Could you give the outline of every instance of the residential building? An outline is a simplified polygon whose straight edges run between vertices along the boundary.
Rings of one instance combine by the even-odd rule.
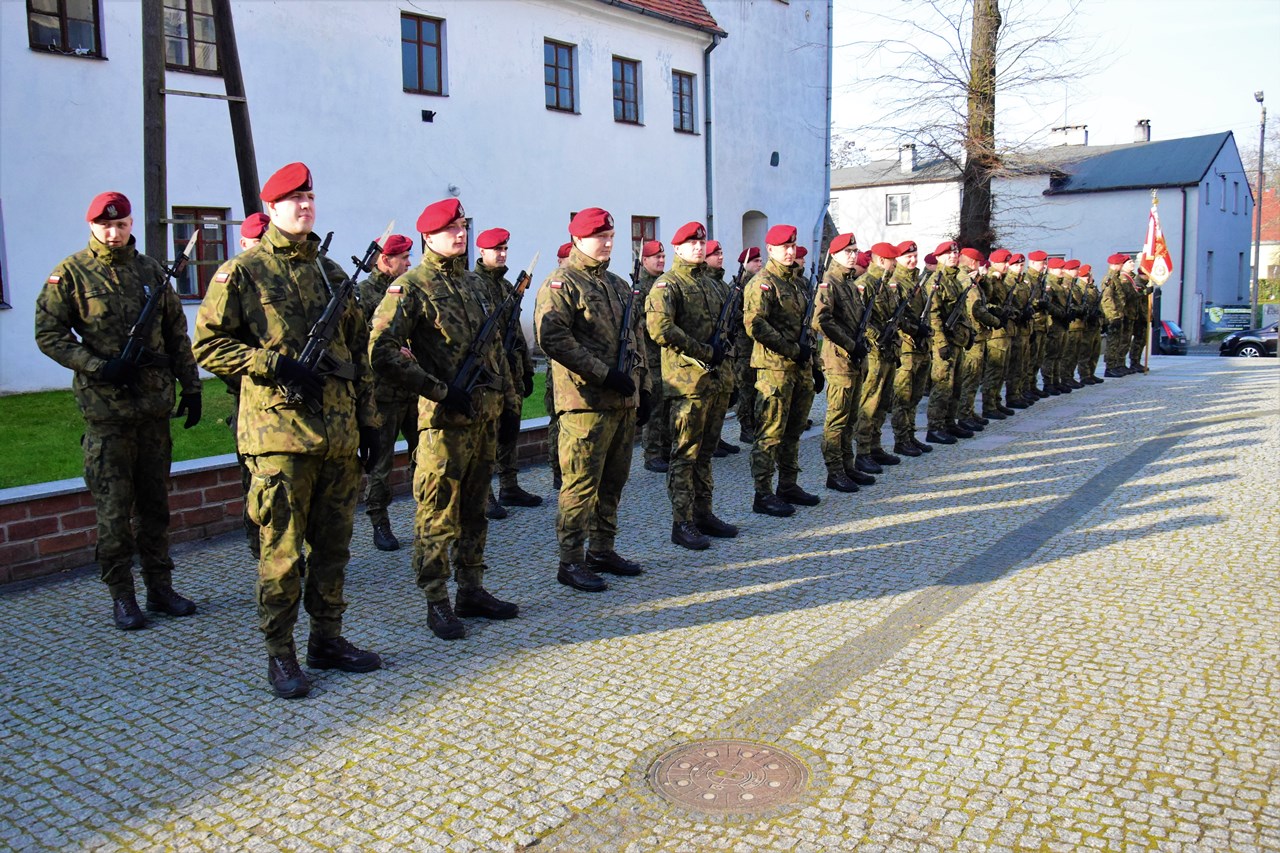
[[[915,145],[900,146],[897,159],[877,159],[864,165],[833,170],[831,182],[831,215],[839,232],[853,232],[864,250],[875,242],[884,241],[896,244],[912,239],[928,252],[944,240],[954,237],[958,230],[961,190],[959,167],[950,161],[941,158],[918,162]]]

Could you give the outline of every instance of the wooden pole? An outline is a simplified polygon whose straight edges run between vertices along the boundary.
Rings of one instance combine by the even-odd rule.
[[[255,212],[261,212],[260,187],[248,107],[236,41],[230,0],[214,0],[213,7],[219,67],[223,76],[226,93],[229,97],[228,103],[231,127],[244,213],[246,217]]]
[[[147,255],[167,265],[169,255],[168,228],[164,221],[168,216],[167,193],[167,156],[165,96],[162,91],[165,81],[163,0],[142,0],[143,125],[144,205],[144,247]]]

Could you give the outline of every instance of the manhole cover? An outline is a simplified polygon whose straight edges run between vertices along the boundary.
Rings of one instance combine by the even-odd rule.
[[[649,775],[650,785],[663,797],[684,807],[704,812],[726,814],[762,811],[794,800],[805,790],[810,772],[800,760],[774,746],[742,740],[711,740],[679,746],[662,755],[651,768]]]

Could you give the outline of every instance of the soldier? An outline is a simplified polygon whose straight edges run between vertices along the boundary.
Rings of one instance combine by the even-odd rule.
[[[866,474],[874,475],[883,472],[882,466],[897,465],[902,460],[882,448],[883,425],[892,407],[893,389],[891,380],[896,368],[899,342],[896,335],[891,339],[884,335],[885,326],[898,303],[899,295],[892,278],[898,252],[894,244],[878,243],[871,247],[870,268],[854,282],[863,301],[872,300],[873,306],[866,332],[869,349],[860,395],[856,430],[857,451],[854,468]]]
[[[755,490],[753,512],[782,517],[793,515],[796,505],[815,506],[821,499],[798,486],[798,441],[806,425],[814,394],[814,377],[809,363],[813,352],[811,344],[802,342],[802,327],[808,304],[801,277],[795,273],[796,227],[789,225],[774,225],[766,234],[767,263],[744,288],[744,330],[753,342],[751,365],[756,371],[756,439],[751,452],[751,467]],[[772,485],[775,468],[780,476],[776,495]]]
[[[1100,384],[1104,381],[1095,375],[1101,351],[1101,310],[1100,306],[1101,294],[1092,276],[1090,265],[1082,265],[1077,273],[1083,292],[1082,307],[1084,327],[1078,365],[1079,380],[1085,385]]]
[[[394,463],[395,445],[399,434],[405,437],[408,447],[411,483],[414,475],[414,458],[418,437],[417,395],[391,382],[376,380],[375,385],[375,398],[381,420],[379,439],[379,452],[368,475],[364,499],[372,528],[375,547],[382,551],[397,551],[401,545],[391,529],[387,508],[392,497],[389,480]],[[407,236],[394,234],[387,237],[368,277],[359,283],[358,292],[359,303],[368,328],[372,328],[373,315],[391,284],[409,269],[412,241]]]
[[[563,479],[557,514],[559,553],[558,582],[583,591],[598,592],[608,588],[598,571],[629,577],[643,573],[642,567],[616,553],[617,513],[621,492],[629,476],[635,429],[647,421],[654,403],[644,344],[643,306],[632,287],[608,270],[615,234],[613,216],[599,207],[581,209],[568,225],[574,247],[564,265],[549,276],[537,295],[534,320],[537,338],[551,362],[555,385],[555,405],[560,417],[559,452]],[[624,341],[628,363],[618,366]],[[629,302],[633,313],[624,327]]]
[[[865,306],[860,293],[854,286],[853,264],[858,251],[853,233],[844,233],[836,236],[828,246],[829,261],[818,289],[813,320],[814,329],[822,334],[824,341],[821,356],[826,382],[827,404],[821,447],[827,470],[826,487],[835,491],[850,493],[859,491],[860,484],[874,484],[875,478],[856,470],[854,440],[857,410],[868,348],[865,335],[859,336],[858,331]]]
[[[1149,339],[1151,328],[1150,294],[1154,291],[1144,271],[1133,260],[1129,260],[1122,266],[1121,277],[1126,286],[1126,318],[1130,333],[1128,352],[1129,358],[1128,373],[1147,373],[1148,369],[1143,363],[1142,359],[1149,346]]]
[[[1124,283],[1121,278],[1121,266],[1130,260],[1124,253],[1115,253],[1108,257],[1108,272],[1102,284],[1101,307],[1106,333],[1105,367],[1104,378],[1120,378],[1130,373],[1124,363],[1130,336],[1126,327],[1127,296]]]
[[[959,371],[960,390],[955,403],[955,419],[960,427],[976,433],[982,430],[990,421],[977,413],[975,406],[984,370],[986,346],[992,330],[999,327],[1000,321],[989,310],[989,278],[982,270],[987,260],[977,249],[964,249],[961,254],[959,265],[962,271],[971,275],[973,286],[967,290],[966,309],[974,330],[972,344],[961,352]]]
[[[1063,350],[1061,369],[1062,373],[1062,383],[1073,390],[1081,389],[1085,386],[1075,378],[1077,365],[1084,340],[1083,288],[1077,276],[1081,263],[1075,259],[1069,259],[1062,264],[1063,283],[1068,295],[1068,313],[1069,323]]]
[[[438,638],[448,640],[464,638],[467,630],[458,617],[476,616],[499,621],[517,617],[518,605],[495,598],[483,585],[485,571],[484,554],[488,527],[485,504],[498,443],[510,440],[519,427],[519,402],[499,332],[491,337],[478,355],[487,378],[473,385],[458,374],[485,322],[499,307],[496,297],[479,277],[466,270],[467,227],[463,206],[452,197],[426,206],[415,224],[424,244],[422,261],[390,286],[374,315],[370,353],[379,380],[413,392],[419,397],[418,418],[421,435],[417,448],[414,485],[416,508],[413,562],[417,584],[428,600],[427,625]],[[447,588],[451,552],[457,585],[456,610],[450,606]]]
[[[310,170],[302,163],[291,163],[270,176],[260,195],[272,222],[258,246],[224,263],[215,274],[197,317],[194,353],[202,365],[219,376],[239,376],[242,390],[237,439],[253,477],[249,498],[251,515],[261,528],[257,610],[269,657],[268,679],[278,697],[293,698],[307,695],[311,682],[298,666],[292,633],[301,599],[312,619],[306,662],[312,667],[365,673],[381,667],[379,655],[356,647],[342,637],[343,585],[360,482],[360,465],[369,466],[378,453],[379,422],[367,352],[367,329],[356,298],[344,305],[327,353],[342,366],[332,374],[322,375],[299,359],[311,330],[345,277],[340,266],[319,254],[320,240],[314,235],[315,201]],[[307,547],[305,578],[300,577],[304,551]]]
[[[514,285],[506,279],[509,233],[506,229],[494,228],[483,232],[476,237],[476,246],[481,252],[474,271],[488,288],[492,304],[500,304],[514,289]],[[536,507],[541,505],[543,499],[526,491],[519,486],[516,460],[517,431],[514,439],[498,445],[496,464],[499,480],[498,504],[513,507]],[[520,398],[525,399],[532,395],[534,387],[534,365],[517,312],[517,318],[512,349],[507,355],[513,383]],[[499,337],[504,336],[512,311],[499,318]],[[522,406],[518,402],[514,415],[519,420]]]
[[[650,368],[650,378],[656,410],[643,429],[642,442],[645,470],[666,474],[669,469],[671,446],[671,433],[669,419],[659,366],[661,361],[660,349],[642,322],[646,346],[646,360]],[[640,293],[637,313],[641,314],[653,285],[665,269],[665,250],[658,240],[649,240],[642,245],[638,289]]]
[[[553,477],[553,488],[558,492],[562,484],[562,476],[559,463],[558,444],[559,429],[558,424],[558,415],[554,402],[554,390],[551,365],[549,359],[544,376],[544,406],[548,419],[546,438],[547,453]],[[564,267],[572,249],[572,242],[566,242],[560,246],[557,252],[558,267]]]
[[[1030,286],[1029,304],[1031,309],[1029,352],[1025,382],[1029,397],[1040,399],[1050,396],[1049,392],[1040,388],[1036,380],[1037,373],[1041,373],[1046,359],[1050,322],[1048,311],[1047,268],[1047,252],[1036,250],[1027,254],[1028,266],[1027,275]]]
[[[716,459],[739,453],[740,449],[737,445],[725,441],[720,437],[727,411],[737,401],[736,374],[731,356],[726,355],[726,360],[728,376],[721,389],[721,409],[719,417],[720,423],[715,429],[717,447],[712,454]],[[725,282],[724,257],[723,249],[718,240],[708,240],[706,244],[705,267],[704,273],[710,280],[723,299],[730,296],[732,288],[731,282]],[[742,336],[735,333],[740,329],[740,323],[736,322],[736,312],[741,307],[736,304],[729,308],[728,323],[728,352],[732,353],[736,347],[736,339]],[[741,296],[740,288],[735,298],[740,302]]]
[[[1009,263],[1013,253],[1001,248],[993,251],[990,256],[990,271],[986,278],[987,312],[1000,324],[990,331],[986,345],[984,370],[981,383],[982,397],[982,416],[989,419],[1002,420],[1016,413],[1014,409],[1004,406],[1001,402],[1001,394],[1009,366],[1015,331],[1014,314],[1012,302],[1016,295],[1013,290],[1014,282],[1008,281]]]
[[[1051,395],[1070,393],[1072,389],[1063,382],[1064,374],[1063,364],[1066,338],[1070,321],[1069,304],[1069,291],[1063,280],[1064,259],[1050,258],[1046,263],[1047,272],[1045,289],[1050,323],[1046,337],[1043,367],[1044,390]]]
[[[736,413],[740,428],[739,442],[750,445],[754,443],[756,426],[755,419],[756,402],[755,371],[751,364],[753,342],[747,334],[737,333],[734,337],[734,346],[731,353],[735,374],[735,383],[738,394]],[[745,285],[764,266],[759,247],[751,246],[741,252],[738,259],[744,286],[738,299],[745,299]],[[743,305],[739,303],[735,317],[740,319],[743,312]]]
[[[927,413],[928,423],[926,441],[932,444],[955,444],[957,439],[972,437],[974,433],[959,426],[952,417],[953,402],[958,386],[958,371],[961,351],[969,345],[972,335],[972,328],[963,308],[958,306],[966,296],[967,276],[963,285],[960,281],[958,267],[961,247],[953,241],[946,241],[938,246],[934,253],[938,264],[938,273],[932,280],[933,295],[930,302],[931,372],[932,385]],[[956,321],[948,327],[948,321],[954,316]]]
[[[243,498],[242,517],[248,548],[255,561],[260,558],[260,531],[250,516],[248,497],[252,476],[245,462],[245,458],[237,445],[236,454],[241,476]],[[246,251],[257,245],[270,222],[269,218],[261,212],[249,215],[241,224],[239,243],[241,251]],[[231,413],[226,420],[234,438],[238,431],[237,427],[240,387],[239,377],[228,377],[225,381],[227,392],[232,398]]]
[[[922,398],[929,367],[928,335],[925,325],[920,321],[925,309],[924,283],[918,268],[918,247],[914,241],[905,241],[896,247],[899,254],[892,278],[895,283],[899,300],[904,302],[898,328],[899,362],[890,379],[893,391],[892,426],[895,438],[894,454],[917,458],[932,449],[915,439],[915,424],[917,407]]]
[[[676,256],[673,266],[652,285],[645,307],[649,335],[660,347],[664,389],[671,418],[673,440],[668,481],[673,517],[671,542],[690,550],[705,550],[710,544],[709,536],[733,538],[739,529],[718,519],[711,509],[713,482],[710,460],[718,442],[725,410],[722,404],[732,379],[729,366],[724,364],[728,346],[727,338],[713,339],[720,313],[728,294],[704,269],[706,230],[699,222],[688,222],[675,232],[672,242]]]
[[[1029,358],[1032,309],[1030,304],[1031,286],[1024,273],[1025,255],[1016,252],[1010,257],[1004,281],[1007,293],[1012,292],[1006,322],[1010,332],[1009,360],[1006,368],[1005,391],[1005,407],[1015,410],[1027,409],[1034,399],[1028,396],[1026,385],[1027,362]]]
[[[91,230],[88,246],[57,264],[36,300],[35,339],[42,352],[74,373],[72,390],[85,421],[82,443],[85,481],[94,499],[97,518],[96,560],[111,596],[114,625],[121,630],[143,629],[147,622],[137,603],[131,564],[136,550],[147,590],[146,609],[176,617],[195,614],[196,605],[173,590],[168,538],[169,521],[168,482],[172,448],[169,421],[174,405],[174,379],[183,387],[174,417],[186,414],[185,428],[195,427],[202,415],[201,383],[191,352],[184,313],[160,263],[137,252],[129,199],[119,192],[103,192],[93,199],[85,216]],[[133,327],[156,287],[161,289],[152,322],[144,331],[147,353],[137,362],[121,357]],[[138,522],[136,539],[131,525],[135,508]]]

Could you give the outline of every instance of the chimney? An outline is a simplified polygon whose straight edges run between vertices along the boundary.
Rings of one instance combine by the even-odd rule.
[[[904,144],[899,147],[899,154],[900,172],[908,174],[914,172],[916,167],[916,146],[913,144]]]
[[[1149,119],[1143,119],[1136,122],[1134,134],[1134,142],[1137,143],[1151,142],[1151,128]]]
[[[1050,145],[1069,146],[1074,145],[1087,146],[1088,140],[1087,125],[1078,125],[1051,128],[1049,139]]]

